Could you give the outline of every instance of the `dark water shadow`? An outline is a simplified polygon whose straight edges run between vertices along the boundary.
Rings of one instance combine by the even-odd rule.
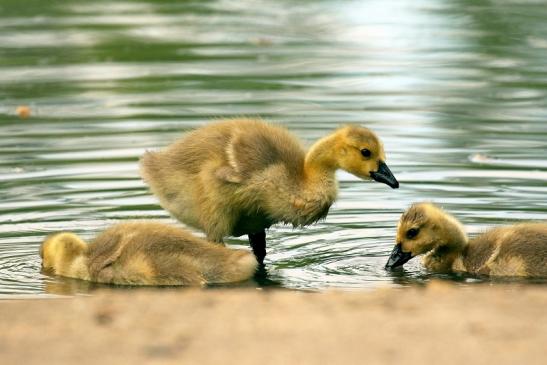
[[[463,286],[476,285],[480,284],[487,285],[512,284],[533,285],[547,285],[547,278],[504,277],[491,277],[483,275],[475,275],[467,273],[435,273],[431,272],[419,273],[408,271],[403,268],[398,268],[387,272],[388,276],[394,284],[405,287],[412,286],[424,286],[433,280],[438,280],[448,282],[456,285]]]

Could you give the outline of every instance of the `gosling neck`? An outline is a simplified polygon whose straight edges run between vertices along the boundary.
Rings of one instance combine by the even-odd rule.
[[[443,236],[448,238],[447,242],[442,245],[450,251],[458,253],[462,253],[466,248],[468,244],[468,238],[466,234],[463,226],[457,219],[450,215],[446,214],[442,218],[441,224],[439,225],[443,231]]]
[[[428,254],[424,261],[427,267],[436,271],[449,271],[451,270],[456,259],[463,255],[468,245],[468,238],[461,223],[453,217],[449,215],[443,215],[436,226],[441,230],[440,235],[447,238],[447,240],[442,242]]]
[[[334,180],[335,172],[339,167],[338,163],[335,157],[336,145],[336,141],[335,136],[330,135],[325,137],[324,137],[313,144],[306,155],[304,163],[304,170],[305,180],[309,182],[324,181]]]

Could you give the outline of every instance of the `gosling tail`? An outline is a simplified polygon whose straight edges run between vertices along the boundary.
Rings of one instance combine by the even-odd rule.
[[[209,280],[209,283],[231,283],[245,281],[253,277],[256,272],[258,267],[258,263],[253,253],[243,250],[233,250],[230,253],[231,259],[228,266],[221,269],[221,275],[215,280]]]

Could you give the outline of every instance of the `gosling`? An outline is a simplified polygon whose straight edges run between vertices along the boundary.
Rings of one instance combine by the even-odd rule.
[[[155,222],[128,222],[114,225],[99,235],[89,244],[73,233],[65,232],[54,234],[46,238],[41,247],[40,254],[44,271],[51,274],[101,283],[129,285],[199,285],[245,281],[253,276],[258,264],[253,254],[247,251],[228,248],[199,238],[185,230],[168,225]]]
[[[141,159],[141,175],[152,191],[159,199],[161,205],[177,219],[186,224],[203,230],[210,241],[221,243],[226,236],[248,235],[251,246],[258,260],[262,265],[266,252],[266,229],[276,222],[291,224],[295,227],[309,225],[325,217],[337,194],[336,170],[343,169],[363,179],[372,179],[386,184],[393,188],[398,188],[399,184],[386,164],[383,145],[376,135],[368,129],[357,125],[346,126],[317,141],[306,154],[299,141],[284,128],[258,120],[246,119],[234,119],[211,124],[193,131],[164,149],[156,152],[147,152]]]
[[[401,217],[397,232],[397,242],[386,265],[387,270],[402,265],[414,257],[424,254],[423,263],[426,268],[432,271],[443,272],[465,272],[478,275],[496,276],[547,277],[547,223],[526,223],[494,228],[469,241],[461,222],[432,203],[418,203],[411,206]]]

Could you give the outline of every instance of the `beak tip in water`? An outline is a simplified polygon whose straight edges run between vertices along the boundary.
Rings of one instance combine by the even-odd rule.
[[[395,268],[403,265],[412,258],[412,254],[409,252],[404,252],[403,253],[401,244],[397,244],[391,253],[387,263],[386,262],[385,269],[387,270],[391,270],[395,269]]]

